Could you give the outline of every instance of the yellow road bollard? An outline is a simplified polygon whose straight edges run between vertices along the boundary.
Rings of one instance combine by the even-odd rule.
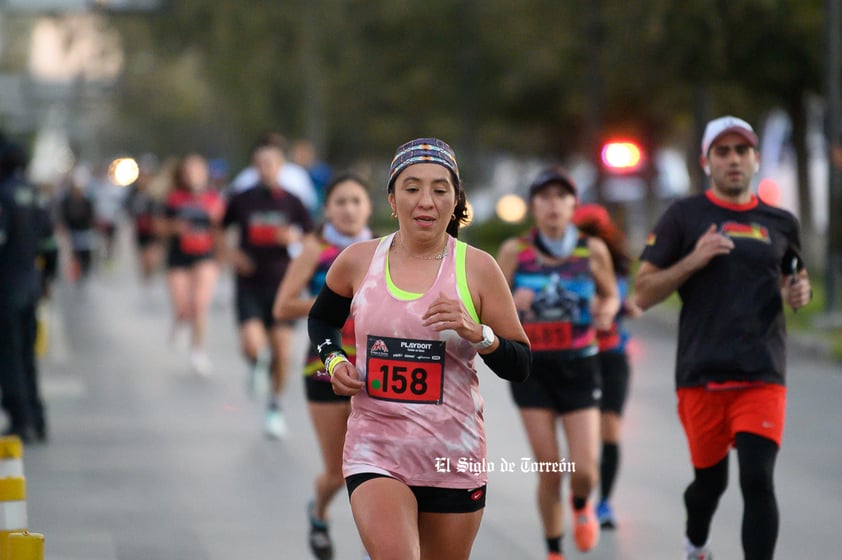
[[[8,536],[6,556],[6,560],[44,560],[44,535],[37,533],[31,533],[26,531],[12,533]]]
[[[24,477],[23,466],[23,444],[18,436],[11,435],[0,437],[0,478],[9,477]]]
[[[11,533],[23,531],[28,528],[25,482],[24,477],[6,477],[0,479],[0,560],[9,560],[6,554],[8,537]]]
[[[37,312],[36,327],[35,351],[38,358],[44,358],[47,354],[49,347],[49,328],[45,303],[38,304]]]

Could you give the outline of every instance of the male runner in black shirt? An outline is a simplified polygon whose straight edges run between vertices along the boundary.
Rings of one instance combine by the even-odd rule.
[[[287,430],[280,408],[280,403],[291,346],[292,331],[291,324],[275,322],[272,311],[275,295],[297,246],[301,246],[302,236],[312,234],[314,227],[310,215],[299,198],[285,190],[278,181],[278,173],[283,163],[283,155],[278,147],[269,143],[261,143],[253,150],[253,163],[259,174],[260,182],[257,186],[234,195],[227,206],[223,222],[224,229],[234,225],[239,233],[239,247],[232,250],[232,263],[236,272],[236,305],[243,352],[252,365],[252,383],[259,382],[267,367],[271,367],[272,387],[265,422],[266,435],[273,438],[282,438]]]
[[[773,469],[783,430],[786,397],[784,300],[796,310],[809,302],[812,293],[800,252],[799,223],[790,213],[763,203],[751,192],[751,181],[759,166],[758,139],[748,122],[728,115],[709,122],[704,133],[700,161],[711,182],[710,191],[675,202],[657,223],[643,252],[635,286],[635,300],[643,310],[655,305],[677,290],[682,300],[679,328],[676,373],[679,415],[687,438],[696,477],[683,494],[687,511],[686,552],[687,560],[710,560],[708,537],[713,514],[726,487],[729,448],[736,446],[744,505],[742,541],[746,559],[772,559],[778,531],[778,513],[773,483]]]

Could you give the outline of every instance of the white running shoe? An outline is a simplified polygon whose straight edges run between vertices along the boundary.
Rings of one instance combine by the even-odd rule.
[[[285,438],[288,433],[288,428],[282,413],[279,409],[271,409],[266,412],[264,427],[264,432],[268,438],[279,440]]]
[[[252,367],[249,369],[246,380],[246,394],[253,399],[260,398],[268,394],[271,369],[272,354],[267,348],[259,354]]]
[[[206,377],[212,374],[212,364],[206,352],[201,349],[195,348],[191,351],[190,358],[191,365],[195,373],[202,377]]]
[[[713,560],[713,555],[707,543],[701,547],[694,546],[685,536],[685,553],[682,557],[683,560]]]

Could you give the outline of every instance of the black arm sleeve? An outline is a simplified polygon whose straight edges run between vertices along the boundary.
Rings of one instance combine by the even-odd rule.
[[[341,329],[350,313],[351,298],[341,296],[333,291],[325,284],[320,291],[310,310],[308,320],[308,332],[311,343],[315,348],[323,361],[330,354],[337,351],[344,353],[342,349]]]
[[[525,381],[531,373],[532,365],[532,354],[527,344],[523,342],[509,340],[498,335],[499,345],[493,352],[484,355],[480,354],[486,364],[499,378],[520,383]]]

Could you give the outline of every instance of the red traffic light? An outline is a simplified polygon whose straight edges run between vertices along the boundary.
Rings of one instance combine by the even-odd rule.
[[[612,140],[603,144],[601,155],[602,162],[608,170],[619,173],[629,173],[637,171],[641,167],[643,160],[643,152],[638,144],[629,140]]]

